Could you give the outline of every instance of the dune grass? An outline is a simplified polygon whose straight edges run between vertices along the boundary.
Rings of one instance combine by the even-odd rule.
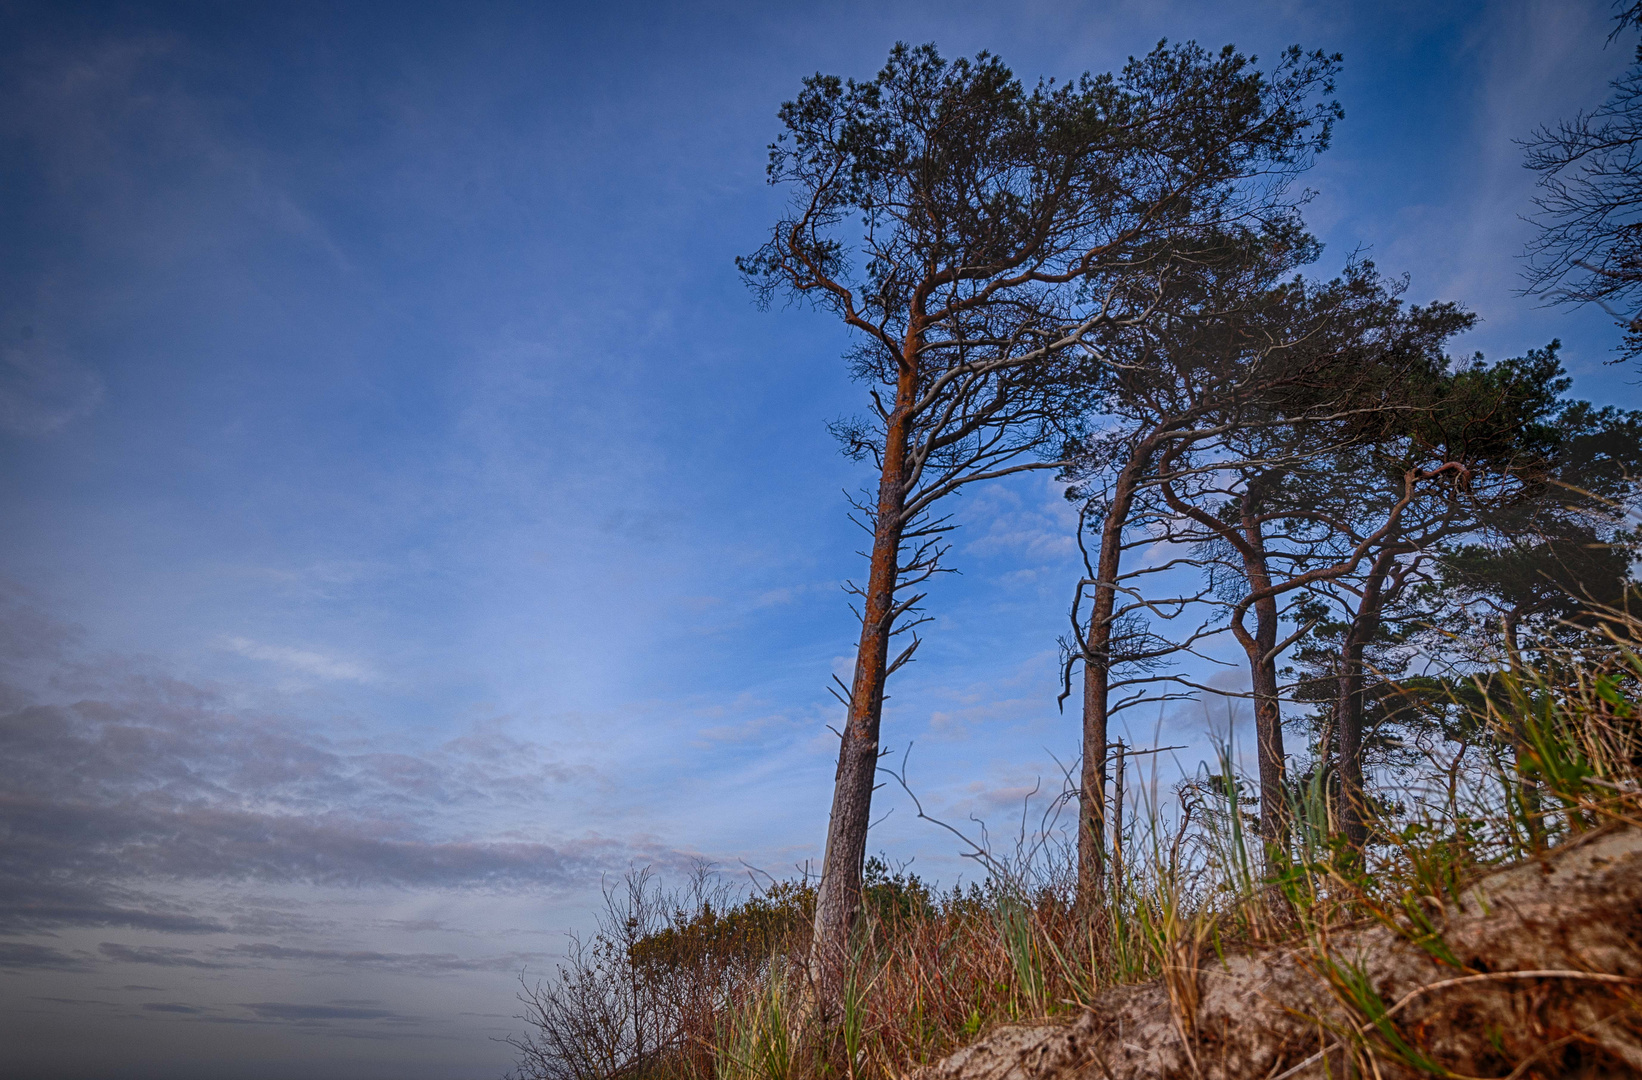
[[[813,890],[805,881],[784,881],[752,895],[739,894],[704,870],[682,888],[667,890],[646,870],[611,888],[597,932],[573,945],[554,978],[525,987],[527,1034],[517,1039],[520,1078],[703,1080],[897,1080],[1001,1023],[1066,1016],[1115,985],[1161,979],[1182,1032],[1192,1025],[1200,968],[1233,950],[1309,941],[1321,958],[1317,974],[1364,1022],[1352,1051],[1442,1076],[1384,1015],[1386,1007],[1347,962],[1327,955],[1330,928],[1368,920],[1380,922],[1458,972],[1430,903],[1455,901],[1466,879],[1618,820],[1642,826],[1642,624],[1615,613],[1601,636],[1574,650],[1545,650],[1444,690],[1448,736],[1427,741],[1417,762],[1381,777],[1370,843],[1357,853],[1339,836],[1327,769],[1316,769],[1286,792],[1294,838],[1268,879],[1246,782],[1235,775],[1231,752],[1161,797],[1154,787],[1125,825],[1122,872],[1107,875],[1114,888],[1090,919],[1075,917],[1073,847],[1053,831],[1031,838],[1011,860],[992,859],[986,881],[946,891],[873,860],[842,1004],[828,1014],[815,1009],[804,974]]]

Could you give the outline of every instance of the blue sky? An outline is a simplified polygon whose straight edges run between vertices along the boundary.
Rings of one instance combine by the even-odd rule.
[[[1327,274],[1358,249],[1411,282],[1411,299],[1459,299],[1484,319],[1459,345],[1501,358],[1560,336],[1580,395],[1641,405],[1632,370],[1603,367],[1615,334],[1601,313],[1547,310],[1515,295],[1533,184],[1511,139],[1600,100],[1632,44],[1608,45],[1605,3],[572,4],[0,4],[0,711],[6,714],[0,912],[0,1075],[493,1078],[507,1069],[515,974],[547,969],[567,927],[584,926],[601,876],[644,862],[675,870],[695,855],[782,872],[819,855],[833,767],[831,672],[847,672],[854,630],[839,584],[861,568],[841,493],[871,479],[837,453],[825,424],[860,407],[835,325],[801,308],[759,312],[733,271],[781,206],[762,178],[776,107],[814,70],[870,76],[895,40],[935,41],[950,55],[995,50],[1025,78],[1111,69],[1166,36],[1272,55],[1289,42],[1345,53],[1338,139],[1307,179]],[[953,576],[934,589],[930,640],[890,691],[885,743],[917,742],[911,779],[943,815],[1006,821],[1021,793],[1076,752],[1076,722],[1055,712],[1056,648],[1073,575],[1071,519],[1052,482],[1037,476],[965,494]],[[946,880],[963,870],[950,844],[886,791],[872,845]],[[1177,709],[1160,733],[1205,752],[1202,714]]]

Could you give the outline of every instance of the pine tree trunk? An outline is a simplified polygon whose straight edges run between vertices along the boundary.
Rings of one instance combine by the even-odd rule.
[[[1155,432],[1137,444],[1112,483],[1112,496],[1100,525],[1100,550],[1095,558],[1094,608],[1089,615],[1089,631],[1084,638],[1084,766],[1080,772],[1077,804],[1077,910],[1082,918],[1090,918],[1105,900],[1105,863],[1107,859],[1107,747],[1112,697],[1112,613],[1117,605],[1117,580],[1123,558],[1123,530],[1135,505],[1135,492],[1163,441],[1164,432]]]
[[[1362,667],[1363,641],[1358,635],[1358,624],[1354,619],[1341,652],[1339,684],[1336,706],[1336,728],[1339,734],[1338,762],[1340,781],[1340,816],[1341,830],[1351,848],[1360,853],[1366,841],[1366,807],[1364,803],[1364,781],[1362,763],[1363,691],[1364,683]]]
[[[1378,632],[1386,579],[1395,562],[1396,553],[1388,550],[1377,556],[1365,583],[1357,612],[1347,629],[1340,653],[1339,684],[1335,711],[1339,738],[1338,763],[1341,787],[1341,830],[1353,850],[1361,854],[1367,838],[1367,809],[1362,757],[1365,683],[1363,657],[1367,642]]]
[[[860,907],[864,861],[879,750],[879,737],[891,634],[907,493],[905,485],[910,411],[916,390],[915,367],[904,363],[897,387],[896,407],[886,427],[869,576],[863,597],[862,622],[847,718],[842,734],[833,800],[816,901],[810,957],[810,976],[824,1011],[830,1010],[840,993],[848,961],[850,933]]]
[[[1289,817],[1286,786],[1286,756],[1283,737],[1280,701],[1274,660],[1264,658],[1275,644],[1277,620],[1276,601],[1272,599],[1256,604],[1259,628],[1254,636],[1254,646],[1249,651],[1255,707],[1255,715],[1260,783],[1260,832],[1266,847],[1266,863],[1268,874],[1276,870],[1289,846]]]
[[[1076,906],[1081,919],[1090,919],[1103,903],[1105,890],[1105,838],[1106,828],[1105,775],[1108,731],[1107,715],[1109,672],[1106,663],[1091,661],[1086,655],[1083,694],[1082,735],[1082,760],[1079,797],[1078,876]],[[1104,648],[1106,634],[1097,636],[1093,622],[1087,644],[1092,657],[1096,648]]]
[[[1275,651],[1280,620],[1277,597],[1267,596],[1252,605],[1257,620],[1254,634],[1238,634],[1248,658],[1254,704],[1260,786],[1260,833],[1266,849],[1266,867],[1269,874],[1275,871],[1289,844],[1289,819],[1286,788],[1286,755],[1284,747]],[[1245,577],[1252,592],[1268,591],[1272,583],[1266,561],[1257,484],[1251,483],[1243,502],[1241,529],[1247,548],[1243,556]]]
[[[1092,916],[1105,898],[1105,838],[1107,821],[1105,779],[1108,744],[1112,617],[1116,602],[1115,584],[1121,565],[1123,531],[1133,506],[1137,487],[1160,443],[1157,435],[1138,444],[1113,482],[1112,496],[1103,519],[1097,560],[1092,612],[1083,646],[1084,666],[1082,721],[1082,764],[1080,777],[1077,909],[1084,918]]]

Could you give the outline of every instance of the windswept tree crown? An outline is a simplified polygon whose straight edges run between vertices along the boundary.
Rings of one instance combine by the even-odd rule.
[[[1269,74],[1229,46],[1214,55],[1190,43],[1159,47],[1112,73],[1026,88],[996,56],[945,61],[932,45],[897,45],[877,78],[864,82],[817,74],[778,113],[786,130],[770,148],[769,179],[793,191],[791,206],[758,252],[737,262],[765,303],[779,293],[803,296],[836,313],[868,339],[857,373],[893,382],[900,365],[939,352],[949,356],[934,368],[985,354],[1023,352],[1094,317],[1132,317],[1155,301],[1171,260],[1193,257],[1203,232],[1239,225],[1260,231],[1294,216],[1287,183],[1328,141],[1340,108],[1328,100],[1339,57],[1290,49]]]

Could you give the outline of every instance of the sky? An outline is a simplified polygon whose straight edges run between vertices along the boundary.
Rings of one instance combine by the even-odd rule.
[[[1578,396],[1638,407],[1635,370],[1605,366],[1618,334],[1602,313],[1545,308],[1517,294],[1534,184],[1513,139],[1599,101],[1632,56],[1629,39],[1608,46],[1605,2],[673,4],[23,4],[0,1],[0,872],[0,1077],[494,1079],[510,1068],[519,978],[548,975],[569,931],[589,927],[601,885],[646,864],[675,879],[704,858],[728,875],[796,873],[821,853],[841,710],[825,687],[852,664],[853,622],[841,584],[864,568],[844,497],[873,478],[839,454],[826,425],[865,404],[840,357],[849,340],[826,316],[796,306],[760,311],[735,272],[783,207],[762,173],[777,109],[813,71],[870,77],[895,41],[935,41],[949,56],[993,50],[1026,79],[1110,70],[1164,37],[1273,55],[1290,43],[1344,53],[1337,139],[1306,178],[1326,275],[1356,252],[1409,279],[1410,300],[1460,300],[1482,319],[1455,347],[1502,359],[1559,337]],[[1072,511],[1040,473],[968,491],[957,503],[956,574],[933,589],[929,640],[891,687],[883,742],[913,749],[907,777],[933,815],[1005,830],[1036,783],[1056,789],[1079,744],[1075,717],[1057,712],[1057,645],[1076,572]],[[885,787],[869,847],[943,882],[969,872],[953,841]],[[1132,741],[1182,743],[1181,769],[1210,753],[1200,705],[1136,721]]]

